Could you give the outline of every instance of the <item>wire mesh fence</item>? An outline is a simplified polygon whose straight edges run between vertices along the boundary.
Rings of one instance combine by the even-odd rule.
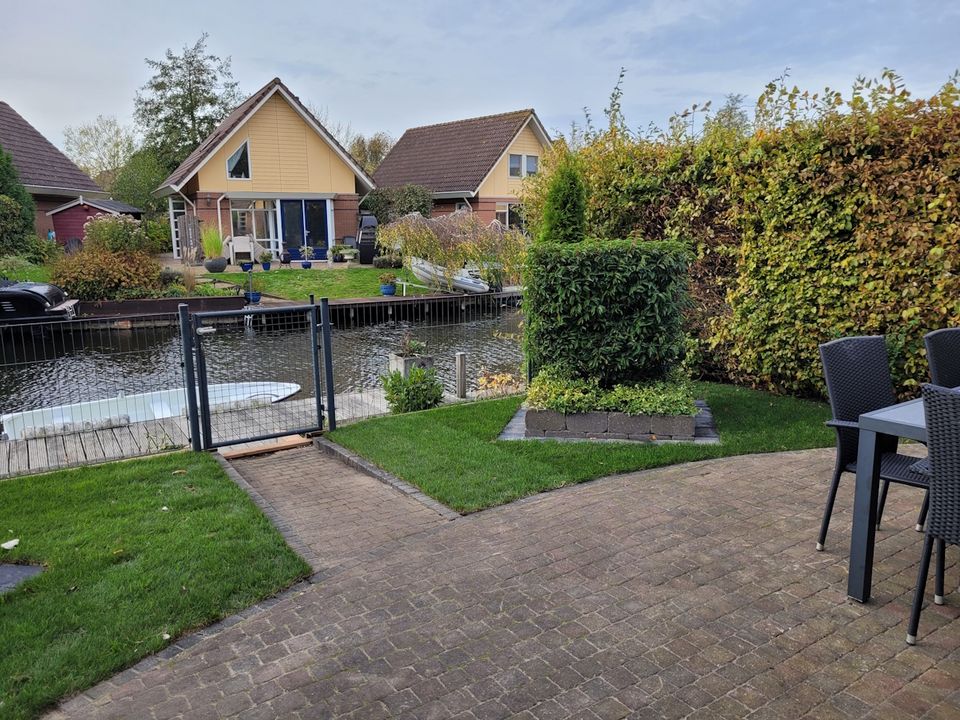
[[[188,445],[180,335],[175,314],[120,318],[0,325],[0,477],[36,472],[100,461],[151,454]]]
[[[201,416],[204,420],[204,447],[213,447],[318,430],[322,425],[320,399],[323,391],[316,308],[299,307],[241,311],[230,313],[199,313],[195,315],[197,356],[197,374],[200,384]]]
[[[463,353],[466,359],[461,368],[464,399],[476,398],[487,392],[488,378],[498,375],[500,387],[521,388],[523,376],[521,338],[522,325],[518,293],[493,293],[483,295],[418,298],[412,297],[386,302],[331,302],[332,345],[337,423],[341,424],[389,413],[382,378],[390,372],[390,355],[397,352],[406,338],[425,343],[423,354],[428,357],[444,387],[445,402],[458,401],[457,353]]]

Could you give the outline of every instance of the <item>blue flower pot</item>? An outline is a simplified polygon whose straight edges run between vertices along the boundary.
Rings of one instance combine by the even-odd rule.
[[[381,294],[385,296],[394,296],[396,293],[396,286],[393,284],[381,284],[380,287]]]
[[[312,265],[312,261],[302,261],[301,263],[301,267],[306,270],[307,269],[311,269]]]
[[[261,268],[262,266],[263,271],[268,271],[271,269],[271,265],[270,261],[265,263],[261,263]]]
[[[240,264],[241,269],[243,272],[247,272],[251,271],[253,267],[253,263],[251,262],[244,262]]]
[[[248,304],[258,304],[261,300],[261,292],[257,291],[248,292],[250,291],[244,293],[244,296]]]

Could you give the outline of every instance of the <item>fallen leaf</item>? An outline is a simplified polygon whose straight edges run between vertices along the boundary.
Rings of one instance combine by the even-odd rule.
[[[0,548],[7,550],[11,550],[18,546],[20,541],[18,537],[9,541],[0,544]]]
[[[170,510],[169,509],[167,506],[162,506],[160,510],[165,512]]]

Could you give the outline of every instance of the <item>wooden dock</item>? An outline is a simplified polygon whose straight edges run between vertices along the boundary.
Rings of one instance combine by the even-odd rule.
[[[0,478],[45,472],[57,469],[149,455],[190,447],[187,417],[180,417],[134,423],[124,426],[24,440],[0,441]],[[211,429],[214,442],[218,443],[302,429],[316,423],[315,403],[313,399],[285,401],[268,405],[214,412],[212,416]],[[338,425],[388,413],[387,404],[382,390],[377,389],[358,393],[337,394],[335,401]]]

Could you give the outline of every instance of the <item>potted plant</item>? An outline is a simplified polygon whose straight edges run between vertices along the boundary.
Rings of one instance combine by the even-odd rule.
[[[396,292],[396,282],[397,278],[396,274],[390,272],[379,274],[380,290],[382,295],[387,296],[393,296]]]
[[[201,233],[201,244],[205,258],[204,265],[208,272],[216,273],[225,271],[227,264],[227,259],[223,257],[223,241],[217,229],[212,227],[208,227],[203,229]]]
[[[340,244],[335,244],[332,249],[332,258],[333,262],[345,262],[345,252],[349,250],[347,246]]]
[[[301,267],[304,269],[309,269],[313,266],[311,261],[314,256],[314,249],[308,246],[304,246],[302,250],[302,254]]]
[[[250,272],[253,268],[253,264],[252,260],[247,262],[242,262],[240,265],[242,272]]]
[[[260,263],[263,270],[269,272],[273,258],[272,252],[266,251],[261,253],[258,259]]]
[[[426,354],[427,346],[425,342],[415,339],[408,332],[403,338],[396,351],[388,354],[390,372],[400,372],[403,377],[408,377],[411,368],[416,367],[425,369],[433,367],[433,357]]]

